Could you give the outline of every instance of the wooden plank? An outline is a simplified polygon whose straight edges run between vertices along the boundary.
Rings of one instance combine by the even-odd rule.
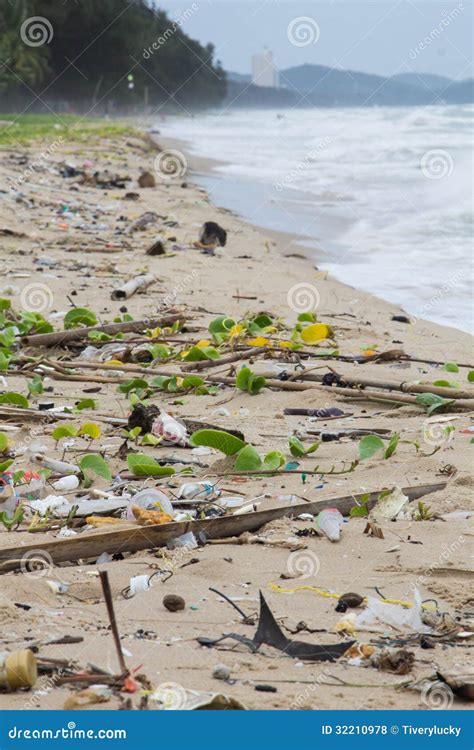
[[[268,522],[284,517],[294,517],[304,513],[315,514],[327,507],[337,508],[344,515],[348,514],[355,501],[365,497],[365,492],[357,495],[352,495],[281,507],[239,515],[224,516],[219,518],[198,521],[194,520],[146,527],[128,524],[105,531],[97,531],[69,538],[52,540],[40,543],[36,541],[29,545],[8,547],[0,550],[0,573],[21,569],[23,558],[28,555],[56,563],[96,558],[103,552],[111,554],[136,551],[164,546],[172,539],[188,532],[198,533],[203,531],[208,538],[224,538],[259,529]],[[412,501],[431,493],[446,488],[446,482],[401,488],[403,492]],[[369,507],[373,506],[377,500],[381,490],[370,493],[368,503]]]

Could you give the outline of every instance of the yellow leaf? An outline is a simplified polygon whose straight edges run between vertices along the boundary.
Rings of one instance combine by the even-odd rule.
[[[289,340],[283,340],[279,342],[279,346],[282,348],[286,348],[290,349],[293,348],[293,342]]]
[[[230,329],[229,333],[231,337],[234,336],[238,336],[244,332],[245,330],[244,326],[240,324],[236,324]]]
[[[186,356],[189,352],[191,350],[187,350],[185,351],[181,351],[179,356],[182,358],[186,357]]]
[[[378,353],[375,350],[371,349],[365,349],[362,356],[369,357],[373,356]]]
[[[263,330],[266,334],[270,334],[278,332],[277,331],[277,327],[273,325],[270,325],[263,328]]]
[[[304,342],[308,344],[313,344],[326,339],[329,335],[330,331],[328,326],[324,324],[320,323],[316,323],[310,325],[303,329],[301,333],[301,337]]]
[[[197,342],[196,346],[199,348],[203,348],[209,346],[211,342],[208,340],[201,340]]]
[[[250,340],[249,338],[246,342],[246,343],[251,346],[258,347],[268,346],[270,343],[269,339],[266,338],[262,336],[258,336]]]
[[[107,360],[105,364],[116,365],[121,365],[125,364],[121,361],[119,360],[110,359],[112,360]]]

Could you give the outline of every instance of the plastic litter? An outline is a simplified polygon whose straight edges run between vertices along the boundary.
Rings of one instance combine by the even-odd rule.
[[[0,653],[0,688],[12,692],[22,688],[32,688],[35,684],[37,680],[37,662],[34,653],[28,649],[24,649],[11,652],[4,652]]]
[[[340,540],[341,529],[344,521],[342,514],[335,508],[328,508],[319,513],[316,519],[316,527],[332,542],[336,542]]]
[[[162,411],[155,421],[153,423],[151,433],[157,437],[161,437],[170,442],[183,446],[187,446],[188,436],[186,426],[182,423],[178,421],[165,412]]]
[[[412,606],[407,609],[398,605],[386,603],[373,597],[368,597],[366,608],[355,617],[353,621],[356,629],[383,632],[388,625],[398,631],[404,631],[420,633],[430,633],[432,629],[422,623],[422,606],[421,595],[417,589],[414,595],[414,601]]]
[[[397,518],[404,517],[403,511],[409,502],[409,498],[405,495],[403,493],[400,488],[395,488],[391,493],[377,502],[370,512],[370,517],[373,521],[381,523],[381,522]]]
[[[79,486],[79,478],[75,475],[69,475],[65,476],[53,483],[53,489],[60,491],[68,491],[77,489]]]
[[[218,497],[221,493],[212,482],[206,481],[201,482],[187,483],[182,485],[179,489],[178,498],[181,504],[185,504],[181,501],[200,501],[209,500],[214,497]]]
[[[169,541],[167,544],[168,549],[172,550],[181,548],[185,548],[188,550],[192,550],[197,548],[198,546],[196,538],[193,532],[188,532]]]
[[[132,506],[137,506],[145,510],[159,510],[174,518],[174,510],[170,500],[164,493],[153,488],[147,488],[142,490],[132,497],[128,502],[126,515],[128,520],[135,521],[135,517],[132,510]]]

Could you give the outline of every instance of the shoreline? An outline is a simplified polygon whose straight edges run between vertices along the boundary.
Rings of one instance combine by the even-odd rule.
[[[231,471],[219,482],[225,494],[261,503],[259,510],[278,508],[292,496],[310,502],[389,488],[446,482],[448,487],[422,498],[435,517],[382,522],[383,539],[364,534],[367,518],[346,518],[340,543],[296,533],[315,526],[314,520],[281,519],[260,530],[266,543],[209,543],[192,551],[193,565],[178,550],[150,549],[107,562],[119,626],[129,665],[141,668],[153,686],[172,683],[181,688],[227,693],[251,709],[352,708],[429,708],[417,691],[392,689],[408,679],[364,664],[298,662],[264,648],[254,655],[243,647],[223,651],[201,647],[195,639],[231,631],[250,637],[254,631],[223,601],[209,592],[210,585],[232,597],[248,614],[256,610],[261,590],[279,621],[293,632],[298,621],[325,632],[301,633],[301,640],[323,644],[340,642],[334,600],[304,589],[285,595],[273,586],[293,589],[307,585],[336,594],[352,591],[372,597],[377,587],[392,599],[411,600],[416,587],[425,599],[436,597],[441,611],[467,619],[469,562],[465,542],[472,532],[472,519],[436,517],[455,511],[470,511],[473,486],[468,429],[473,411],[448,410],[440,424],[454,427],[447,433],[427,434],[428,415],[419,405],[352,399],[327,386],[292,392],[271,386],[252,396],[223,380],[241,366],[240,362],[216,368],[223,381],[214,394],[155,392],[150,401],[184,419],[200,420],[242,432],[261,455],[279,450],[300,469],[275,476],[238,476]],[[318,291],[317,319],[334,329],[330,341],[304,345],[311,355],[303,363],[317,373],[336,371],[342,377],[405,382],[457,379],[467,389],[467,366],[454,376],[424,360],[465,362],[469,335],[422,320],[410,325],[391,318],[400,308],[317,272],[304,255],[284,262],[278,239],[211,203],[208,194],[191,180],[159,180],[154,188],[140,189],[136,183],[143,167],[152,170],[157,155],[138,137],[116,137],[83,143],[67,142],[51,157],[50,168],[22,187],[24,199],[18,203],[9,194],[0,205],[0,225],[10,230],[0,252],[3,273],[12,289],[13,309],[23,309],[26,289],[39,282],[50,291],[50,303],[43,312],[59,331],[71,306],[90,307],[102,323],[111,321],[124,309],[137,320],[156,315],[170,294],[186,321],[185,330],[167,334],[178,354],[157,369],[181,371],[180,352],[209,337],[208,325],[220,313],[239,320],[264,311],[282,326],[272,336],[288,339],[302,309],[296,292],[302,283]],[[2,637],[9,645],[69,635],[84,639],[66,646],[41,645],[41,654],[51,658],[63,657],[113,670],[117,663],[93,558],[53,567],[44,578],[6,572],[2,577]],[[118,390],[120,367],[115,350],[109,353],[115,375],[98,364],[85,382],[48,379],[46,393],[30,397],[32,409],[44,400],[69,408],[95,388],[98,408],[67,416],[76,427],[106,415],[125,419],[131,410],[127,396]],[[74,438],[67,450],[52,437],[54,424],[21,423],[10,439],[20,447],[39,439],[50,456],[72,462],[84,449],[83,438]],[[64,159],[79,164],[92,156],[95,168],[131,176],[127,189],[76,185],[59,173]],[[351,430],[385,431],[401,439],[390,459],[376,454],[347,470],[358,457],[358,440],[345,433]],[[453,668],[461,658],[459,650],[437,644],[428,661],[418,642],[409,645],[415,660],[410,679],[428,678],[438,668]],[[246,359],[255,372],[284,369],[297,373],[298,352],[280,350],[276,343]],[[103,435],[99,443],[114,476],[127,474],[126,462],[120,451],[124,431],[101,421]],[[33,697],[39,709],[61,708],[72,691],[64,686],[33,694],[11,693],[4,697],[8,708],[20,708]],[[121,593],[133,576],[146,574],[171,564],[174,577],[126,601]],[[227,245],[210,256],[193,246],[204,221],[216,221],[228,231]],[[120,284],[146,269],[157,281],[141,294],[117,302],[110,295]],[[0,549],[58,539],[55,529],[33,535],[24,528],[12,532],[0,531]],[[335,440],[321,442],[316,453],[295,459],[288,451],[288,436],[297,434],[308,448],[318,430],[340,434]],[[184,447],[129,445],[166,465],[171,456],[189,462],[197,457]],[[174,477],[133,481],[133,488],[155,486],[174,497],[183,482],[194,481],[178,473]],[[333,420],[284,415],[285,409],[305,406],[314,409],[336,407],[345,413]],[[200,456],[199,481],[226,470],[225,458],[216,453]],[[403,348],[414,360],[354,361],[367,348],[381,352]],[[12,149],[0,168],[0,183],[21,172],[23,155]],[[161,604],[165,593],[181,594],[187,603],[184,612],[170,613]],[[375,689],[363,693],[343,684],[321,685],[327,672],[349,683],[371,683]],[[26,392],[25,377],[13,369],[5,373],[8,391]],[[82,346],[73,350],[26,350],[30,354],[81,359]],[[219,683],[212,675],[216,663],[228,664],[236,684]],[[147,211],[160,215],[154,224],[130,234],[129,227]],[[55,594],[47,585],[48,578],[69,583],[74,596]],[[159,237],[168,248],[165,255],[146,255],[146,249]],[[14,468],[32,469],[28,454],[20,452]],[[323,353],[330,347],[348,358],[330,361]],[[277,693],[257,692],[254,684],[275,684]],[[23,149],[30,161],[41,146],[33,144]],[[381,638],[360,630],[359,643]],[[310,563],[309,571],[295,564],[295,554]],[[120,702],[114,694],[103,708],[119,708]],[[130,333],[119,347],[134,352]],[[468,704],[454,698],[453,709],[469,708]],[[139,195],[132,200],[124,197],[129,190]],[[93,485],[100,489],[108,483],[100,479]],[[447,561],[441,556],[446,547],[451,551]],[[16,601],[30,608],[19,611]],[[199,168],[190,156],[190,168]]]

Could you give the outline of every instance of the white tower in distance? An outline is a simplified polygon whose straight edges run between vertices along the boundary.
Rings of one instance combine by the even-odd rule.
[[[263,52],[252,55],[252,83],[257,86],[274,88],[278,88],[279,84],[279,75],[273,59],[273,53],[265,47]]]

